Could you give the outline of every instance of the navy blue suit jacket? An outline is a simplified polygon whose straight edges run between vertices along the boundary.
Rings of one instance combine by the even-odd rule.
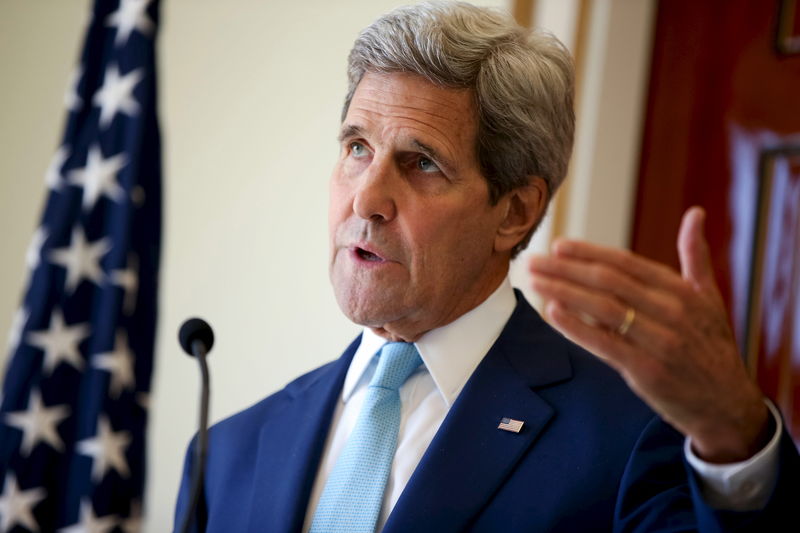
[[[756,513],[716,512],[704,504],[682,452],[683,437],[660,420],[629,389],[613,370],[551,329],[517,293],[518,305],[498,340],[470,378],[434,438],[387,521],[384,532],[497,532],[724,531],[797,531],[789,512],[800,494],[800,460],[790,438],[784,438],[781,447],[781,475],[767,509]],[[350,361],[359,343],[357,338],[338,360],[306,374],[254,406],[219,423],[211,429],[201,532],[300,532],[332,416]],[[189,479],[194,448],[190,445],[176,511],[176,524],[188,505]],[[503,416],[526,422],[519,435],[496,429]]]

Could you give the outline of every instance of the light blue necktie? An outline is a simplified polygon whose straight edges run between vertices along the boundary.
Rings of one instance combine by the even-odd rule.
[[[400,402],[399,389],[409,376],[422,362],[414,344],[395,342],[385,344],[381,350],[376,370],[368,387],[364,402],[353,430],[325,485],[310,528],[310,533],[373,533],[380,513],[386,484],[396,448],[400,419]]]

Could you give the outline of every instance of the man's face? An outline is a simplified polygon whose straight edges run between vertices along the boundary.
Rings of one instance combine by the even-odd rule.
[[[340,132],[341,153],[331,178],[329,221],[331,245],[330,275],[338,303],[350,320],[373,328],[389,338],[413,341],[425,332],[451,322],[483,301],[497,286],[507,272],[508,254],[495,252],[496,232],[505,216],[507,203],[490,206],[487,184],[480,170],[476,153],[477,115],[471,91],[438,87],[419,76],[405,73],[383,74],[366,73],[356,89]]]

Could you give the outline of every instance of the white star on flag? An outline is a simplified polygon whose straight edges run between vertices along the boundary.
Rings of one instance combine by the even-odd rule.
[[[31,391],[27,410],[10,412],[5,415],[6,424],[16,428],[23,432],[21,451],[23,455],[29,456],[34,447],[41,441],[46,443],[58,451],[63,451],[64,445],[57,431],[57,427],[70,413],[69,407],[65,405],[46,407],[43,402],[39,391]]]
[[[85,167],[73,170],[69,173],[69,184],[83,187],[83,207],[85,212],[92,209],[100,196],[104,195],[114,201],[121,202],[124,198],[124,191],[116,181],[118,171],[127,164],[127,159],[124,153],[119,153],[108,158],[103,157],[102,151],[98,145],[94,145],[89,150]]]
[[[21,491],[14,474],[9,473],[6,478],[4,490],[0,496],[0,531],[8,532],[17,524],[31,531],[39,531],[39,526],[33,515],[33,508],[46,497],[46,491],[40,487]]]
[[[109,393],[112,398],[118,399],[123,389],[132,391],[135,385],[135,380],[133,370],[134,356],[128,344],[127,335],[124,330],[118,330],[116,334],[115,345],[113,351],[97,354],[94,359],[93,367],[110,372],[110,378]]]
[[[62,176],[61,171],[63,166],[70,154],[70,147],[67,145],[63,145],[57,149],[45,174],[45,183],[49,190],[56,191],[60,190],[62,182]]]
[[[95,514],[90,500],[85,499],[81,500],[80,517],[78,522],[68,527],[59,529],[58,533],[107,533],[113,530],[118,521],[117,517],[113,515],[107,515],[99,517]]]
[[[93,460],[92,469],[92,480],[97,483],[102,480],[107,472],[112,469],[116,470],[122,478],[128,478],[130,474],[125,454],[125,449],[129,444],[131,439],[129,431],[113,432],[107,417],[101,414],[98,421],[97,432],[95,437],[82,440],[77,443],[77,449],[79,454],[91,456]]]
[[[83,101],[79,94],[77,89],[81,78],[83,75],[83,68],[82,65],[73,70],[67,91],[64,97],[64,103],[67,109],[72,112],[77,111],[82,107]]]
[[[138,260],[135,254],[129,254],[128,268],[124,270],[115,270],[111,272],[112,283],[124,289],[124,296],[123,311],[126,316],[131,316],[135,310],[138,287]]]
[[[131,32],[135,29],[144,35],[149,36],[152,32],[154,28],[154,24],[147,15],[146,11],[148,6],[153,0],[122,0],[118,10],[111,14],[106,20],[106,25],[110,27],[116,26],[118,28],[115,38],[115,45],[122,43],[127,43]]]
[[[26,265],[31,273],[38,267],[41,257],[41,250],[44,243],[48,239],[49,234],[46,228],[41,226],[36,229],[26,252]]]
[[[67,326],[60,309],[54,308],[48,330],[29,331],[26,339],[27,343],[44,351],[43,375],[49,376],[62,360],[78,370],[82,369],[84,365],[78,346],[82,341],[90,335],[90,329],[87,323],[80,323]]]
[[[104,275],[99,263],[101,257],[105,255],[111,248],[111,240],[107,237],[88,243],[83,230],[77,226],[73,231],[71,243],[69,246],[52,250],[49,256],[51,262],[64,267],[67,271],[65,286],[65,293],[68,295],[73,292],[82,279],[88,279],[99,286],[103,280]]]
[[[8,344],[9,351],[13,353],[16,349],[21,339],[21,335],[30,316],[29,311],[25,308],[19,308],[14,316],[10,330]]]
[[[133,117],[138,113],[139,105],[133,96],[133,90],[136,85],[143,77],[143,69],[136,69],[121,77],[117,65],[110,65],[106,71],[103,85],[93,98],[94,105],[101,107],[99,125],[105,129],[111,122],[117,113],[121,112]]]

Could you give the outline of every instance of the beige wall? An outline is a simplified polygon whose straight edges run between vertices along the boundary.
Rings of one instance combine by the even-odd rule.
[[[152,407],[146,531],[168,531],[184,449],[196,426],[198,379],[194,362],[179,353],[174,334],[182,320],[191,315],[205,316],[214,326],[218,341],[210,360],[212,375],[212,419],[217,420],[251,404],[300,373],[336,357],[358,329],[340,315],[327,282],[326,180],[337,153],[335,137],[345,82],[344,57],[358,30],[399,2],[391,0],[269,2],[262,0],[170,0],[163,2],[163,25],[160,44],[160,103],[165,155],[165,216],[161,303]],[[78,52],[89,0],[34,1],[4,0],[0,20],[0,177],[0,338],[6,332],[18,303],[24,276],[24,253],[44,199],[43,174],[62,134],[62,96]],[[593,114],[578,145],[581,191],[606,190],[602,206],[588,208],[588,192],[570,201],[569,233],[623,244],[638,134],[640,95],[644,78],[651,0],[598,0],[593,25],[595,62],[605,62],[590,72],[598,96],[583,103]],[[538,0],[538,20],[572,45],[577,0]],[[614,80],[633,97],[607,99]],[[546,249],[550,231],[547,223],[532,248]],[[514,266],[516,284],[526,284],[525,264]],[[602,145],[596,140],[609,130]],[[602,161],[622,161],[616,167]]]

